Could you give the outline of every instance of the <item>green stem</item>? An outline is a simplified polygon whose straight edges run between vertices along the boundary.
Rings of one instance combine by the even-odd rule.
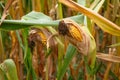
[[[59,74],[61,70],[63,63],[62,59],[63,60],[64,53],[64,49],[62,45],[60,44],[58,44],[58,50],[59,48],[58,53],[58,74]],[[63,18],[62,5],[62,4],[58,2],[58,7],[59,19],[62,19]],[[58,76],[57,74],[57,78]],[[58,80],[59,80],[60,79],[58,79]]]
[[[58,2],[58,8],[59,12],[58,10],[59,14],[59,19],[62,19],[63,17],[62,5],[62,4]]]
[[[0,32],[0,62],[3,61],[3,58],[4,56],[3,57],[4,51],[2,39],[1,30]]]

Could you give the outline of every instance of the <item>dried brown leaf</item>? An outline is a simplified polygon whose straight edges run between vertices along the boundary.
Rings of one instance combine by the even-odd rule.
[[[42,28],[38,29],[33,29],[30,33],[30,35],[28,39],[29,40],[29,44],[33,49],[33,51],[37,50],[37,54],[35,56],[35,52],[33,55],[33,59],[34,63],[33,62],[34,68],[35,70],[38,75],[38,72],[39,70],[39,76],[41,76],[43,80],[44,80],[46,75],[48,75],[49,80],[55,80],[56,66],[55,62],[56,63],[57,63],[56,60],[57,62],[57,57],[58,49],[56,39],[55,41],[54,37],[49,38],[51,37],[49,36],[52,36],[51,32],[50,32],[45,28]],[[49,44],[49,48],[51,49],[51,53],[46,57],[45,49],[47,49],[47,44]],[[34,43],[35,44],[34,46],[30,45]],[[35,49],[36,47],[38,49]],[[38,69],[38,70],[37,72],[37,67]],[[39,63],[38,65],[36,64]],[[35,68],[36,66],[36,70]],[[34,47],[35,45],[35,48]],[[46,69],[47,68],[49,69]]]
[[[5,6],[2,16],[0,23],[0,26],[8,14],[8,11],[11,5],[14,1],[15,0],[8,0]]]
[[[111,62],[120,63],[120,57],[118,56],[111,55],[102,53],[97,53],[96,56],[97,58],[107,61]]]

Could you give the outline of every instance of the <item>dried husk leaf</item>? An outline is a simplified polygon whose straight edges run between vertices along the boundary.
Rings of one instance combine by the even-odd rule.
[[[69,42],[73,44],[78,50],[78,51],[84,55],[88,55],[90,46],[90,37],[82,28],[82,26],[80,26],[76,23],[73,21],[69,19],[62,19],[64,20],[60,21],[58,29],[59,30],[59,34],[63,34],[61,35],[65,36],[65,38],[69,40]]]
[[[51,79],[55,79],[55,76],[54,75],[56,71],[56,64],[53,64],[58,62],[56,62],[57,60],[57,51],[58,53],[57,47],[57,43],[54,39],[54,37],[50,38],[50,39],[48,38],[52,35],[46,28],[41,28],[39,29],[34,29],[30,32],[29,41],[30,45],[32,43],[30,42],[35,43],[35,47],[34,49],[33,47],[33,49],[35,53],[33,55],[33,62],[35,63],[33,63],[35,71],[36,71],[38,75],[42,77],[42,79],[45,79],[48,74],[48,78]],[[49,55],[47,55],[45,50],[47,49],[47,44],[49,44],[49,49],[50,47],[51,51]],[[35,68],[35,66],[38,70],[38,72]],[[37,54],[36,55],[36,51],[35,50],[37,50]],[[48,40],[49,39],[49,42]],[[35,48],[38,48],[36,49]],[[40,64],[37,64],[38,63]]]
[[[86,60],[87,64],[88,65],[92,68],[90,69],[93,69],[95,64],[96,58],[96,46],[94,38],[90,33],[88,29],[86,29],[88,28],[84,26],[83,28],[83,26],[79,26],[78,24],[73,21],[69,19],[65,19],[61,21],[60,22],[58,27],[59,33],[60,34],[64,36],[65,36],[66,39],[70,41],[69,42],[75,46],[78,50],[78,51],[84,55],[84,58],[88,59]],[[77,32],[77,34],[69,33],[71,32]],[[71,30],[78,30],[76,31],[69,31]],[[74,28],[73,27],[77,29],[72,29],[70,28]]]
[[[96,56],[97,58],[107,61],[111,62],[120,63],[120,57],[118,56],[111,55],[102,53],[97,53]]]

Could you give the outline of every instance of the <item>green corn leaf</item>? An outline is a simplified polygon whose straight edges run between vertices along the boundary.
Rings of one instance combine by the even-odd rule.
[[[58,26],[60,20],[54,20],[54,21],[50,17],[40,12],[35,12],[35,11],[33,11],[22,17],[22,20],[24,20],[24,21],[31,21],[39,24],[34,24],[34,23],[31,23],[30,25],[40,25],[40,26],[45,26],[48,25],[48,26]],[[72,16],[72,17],[66,17],[71,19],[75,21],[80,24],[80,23],[83,23],[84,16],[83,15],[76,15],[76,16]],[[36,21],[38,21],[36,22]],[[45,25],[45,24],[47,24]],[[35,20],[35,21],[34,21]]]
[[[76,48],[71,45],[69,45],[67,49],[67,50],[64,60],[63,65],[60,66],[62,66],[60,72],[58,72],[57,80],[58,78],[58,80],[62,80],[63,77],[70,63],[76,52]]]
[[[120,46],[120,43],[115,43],[117,44],[113,44],[107,47],[116,47]]]
[[[3,80],[5,79],[6,80],[18,80],[17,72],[15,64],[12,59],[8,59],[6,60],[2,63],[0,64],[0,76],[3,78],[3,76],[4,76],[4,79],[2,79]],[[3,75],[2,77],[1,75]],[[0,79],[1,79],[1,78],[0,78]]]
[[[110,70],[110,73],[109,73],[113,78],[115,80],[119,80],[117,75],[115,73]]]
[[[30,29],[26,28],[22,30],[23,32],[22,33],[23,37],[24,47],[25,48],[24,51],[24,61],[27,71],[27,76],[26,80],[30,80],[30,76],[32,75],[33,80],[37,80],[37,78],[34,70],[32,64],[32,56],[30,48],[28,46],[28,40],[27,39],[29,30]]]
[[[99,3],[95,6],[93,10],[96,12],[100,12],[98,11],[100,10],[102,6],[105,1],[106,0],[99,0]]]
[[[33,26],[33,25],[41,27],[39,26],[58,26],[60,20],[54,20],[54,21],[48,16],[40,12],[37,12],[33,11],[31,12],[26,15],[22,17],[22,20],[4,20],[1,26],[0,25],[0,29],[7,30],[14,30],[26,28]],[[78,16],[67,17],[73,19],[74,20],[78,23],[81,24],[79,23],[83,23],[83,19],[84,19],[83,15],[76,15]]]
[[[5,72],[0,68],[0,80],[8,80],[6,74],[5,76]]]
[[[73,2],[75,1],[69,0],[60,0],[58,1],[72,8],[73,9],[82,13],[91,19],[104,31],[116,36],[120,36],[120,27],[108,20],[97,13],[92,10],[85,7],[81,5],[78,5],[80,4]]]
[[[94,0],[92,4],[90,5],[90,9],[93,9],[99,4],[100,0]]]

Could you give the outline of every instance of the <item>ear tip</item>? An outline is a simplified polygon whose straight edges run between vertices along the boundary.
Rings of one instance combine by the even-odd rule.
[[[61,20],[59,23],[58,28],[59,34],[66,35],[68,31],[67,25],[64,20]]]

